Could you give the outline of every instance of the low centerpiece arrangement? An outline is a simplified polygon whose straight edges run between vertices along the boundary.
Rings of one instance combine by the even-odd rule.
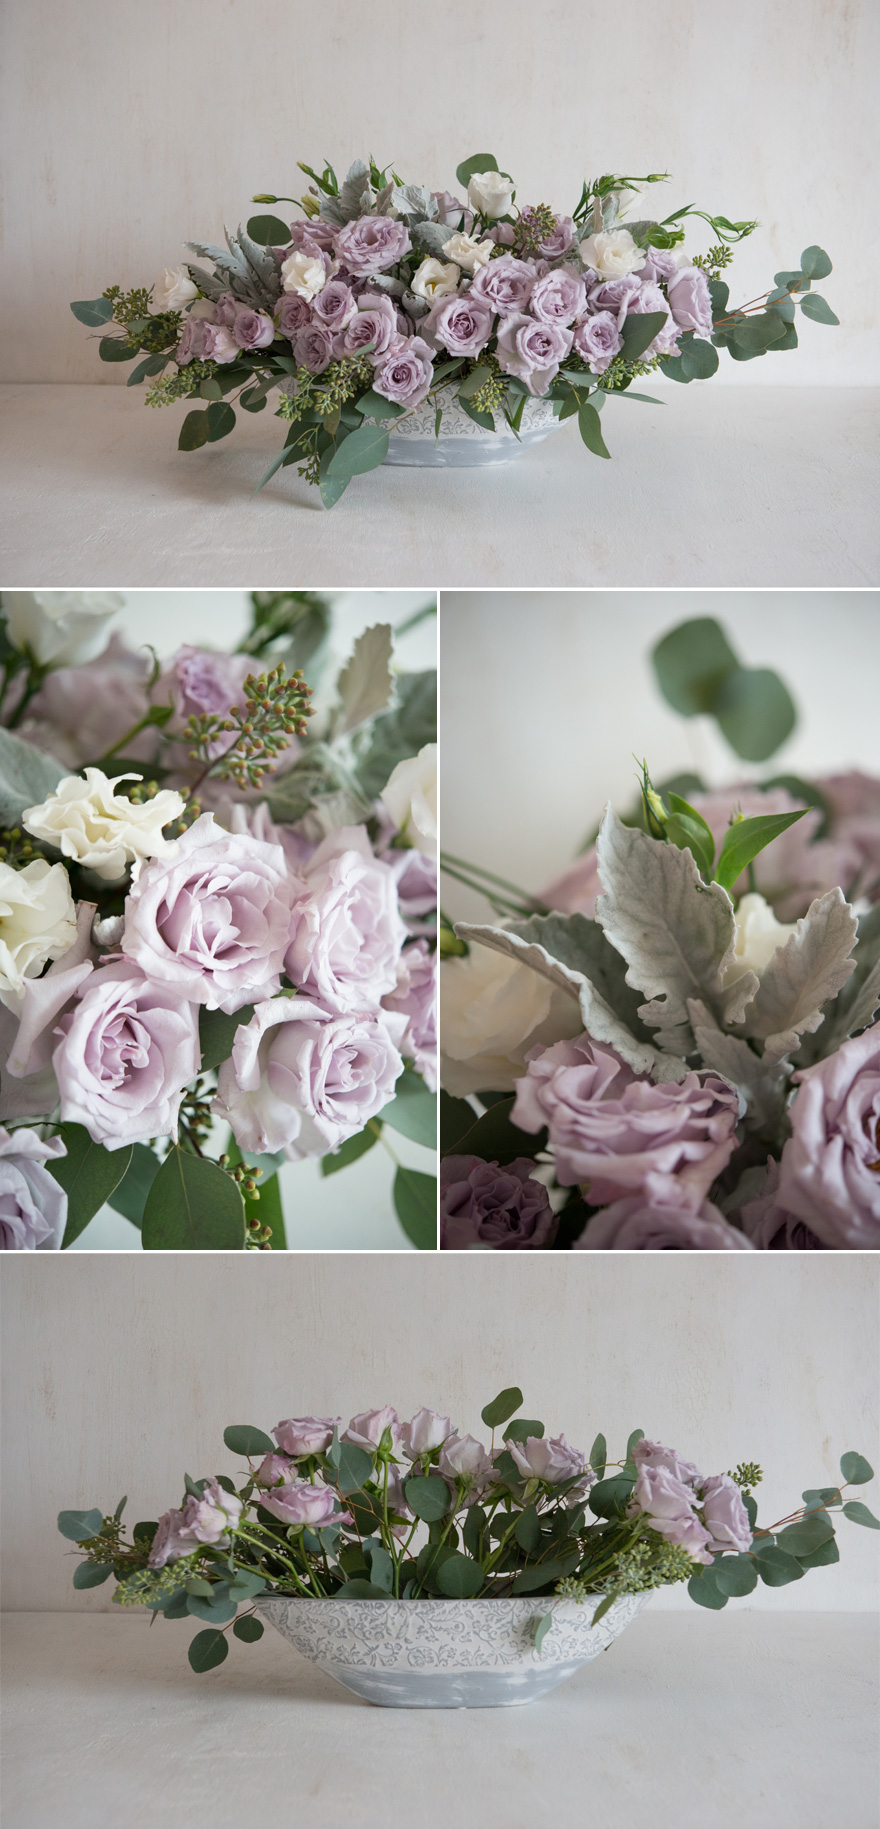
[[[682,383],[713,376],[724,348],[738,362],[797,347],[796,301],[807,318],[832,326],[840,321],[812,284],[832,272],[828,254],[813,244],[757,298],[732,306],[725,277],[734,246],[758,226],[687,206],[658,219],[634,213],[640,189],[667,177],[607,175],[584,182],[569,215],[544,204],[517,205],[515,182],[484,152],[456,167],[463,197],[405,181],[392,169],[356,160],[341,183],[328,163],[321,173],[300,164],[312,183],[301,199],[257,195],[257,204],[296,203],[303,215],[293,223],[262,213],[226,237],[226,246],[187,243],[197,262],[166,270],[152,288],[110,286],[101,297],[70,306],[79,321],[102,332],[98,353],[105,362],[138,361],[127,384],[148,383],[148,405],[193,401],[180,430],[179,448],[187,452],[226,437],[236,425],[235,406],[257,414],[274,395],[288,435],[257,487],[294,462],[331,508],[353,478],[385,462],[459,464],[503,460],[574,415],[588,450],[608,458],[599,412],[608,399],[653,400],[631,385],[658,371]],[[716,238],[704,253],[684,255],[685,222],[700,218]]]
[[[334,681],[332,605],[304,593],[255,593],[251,625],[233,654],[184,644],[163,664],[148,645],[131,650],[108,626],[122,599],[76,593],[4,593],[2,598],[0,720],[0,1250],[54,1250],[72,1245],[105,1201],[139,1228],[144,1249],[279,1249],[287,1245],[278,1169],[311,1158],[331,1175],[381,1142],[394,1161],[393,1202],[405,1236],[421,1250],[436,1247],[436,1178],[399,1162],[388,1131],[436,1146],[435,946],[436,942],[436,673],[398,671],[390,625],[367,628]],[[322,694],[316,713],[300,661]]]
[[[445,859],[451,876],[481,890],[495,912],[495,921],[441,926],[442,1129],[441,1242],[445,1249],[880,1249],[880,782],[855,770],[809,782],[785,774],[708,791],[698,776],[679,776],[657,789],[642,765],[639,803],[621,818],[611,807],[580,858],[535,897],[456,856]],[[794,727],[795,709],[782,681],[768,670],[743,668],[719,624],[702,617],[673,629],[653,651],[658,680],[669,702],[685,715],[712,714],[742,758],[764,761]]]
[[[833,1513],[870,1528],[880,1528],[863,1501],[843,1497],[846,1488],[872,1479],[870,1464],[853,1451],[840,1458],[841,1483],[803,1491],[801,1505],[775,1524],[759,1527],[753,1490],[763,1475],[751,1462],[709,1477],[677,1452],[632,1431],[623,1461],[611,1463],[601,1433],[587,1455],[519,1413],[523,1393],[510,1386],[481,1411],[490,1444],[455,1429],[449,1417],[424,1407],[405,1423],[391,1406],[356,1415],[340,1433],[340,1418],[306,1416],[284,1420],[268,1435],[250,1425],[226,1428],[224,1444],[249,1465],[237,1483],[224,1473],[186,1481],[182,1505],[124,1535],[122,1499],[111,1516],[99,1510],[61,1512],[58,1529],[83,1552],[72,1579],[79,1590],[115,1580],[114,1602],[201,1625],[188,1647],[193,1670],[207,1672],[229,1656],[228,1630],[245,1643],[260,1639],[266,1618],[301,1652],[356,1694],[386,1706],[451,1707],[520,1704],[540,1696],[610,1645],[655,1588],[684,1581],[694,1602],[715,1610],[763,1585],[778,1588],[839,1560]]]

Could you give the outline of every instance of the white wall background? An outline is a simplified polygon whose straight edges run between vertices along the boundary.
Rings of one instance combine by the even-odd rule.
[[[4,285],[9,313],[3,351],[6,379],[124,383],[127,370],[100,364],[95,344],[69,314],[69,300],[95,297],[109,284],[150,285],[161,268],[182,258],[184,240],[221,241],[223,224],[247,221],[253,192],[300,192],[297,159],[316,166],[325,154],[342,171],[355,155],[393,161],[410,180],[451,187],[457,162],[487,148],[521,181],[520,199],[571,209],[584,176],[669,170],[674,182],[651,193],[663,216],[688,202],[732,219],[757,217],[762,228],[737,254],[733,295],[741,303],[761,293],[815,241],[828,248],[836,271],[822,287],[843,323],[839,331],[803,322],[801,349],[791,358],[736,365],[724,357],[718,379],[738,386],[876,381],[876,238],[864,210],[876,189],[874,106],[880,15],[872,0],[744,0],[732,11],[709,0],[623,0],[611,11],[597,0],[508,0],[502,10],[447,0],[427,20],[402,0],[388,0],[379,11],[351,0],[320,8],[301,0],[115,0],[7,0],[2,114],[8,189]],[[706,248],[712,232],[696,223],[691,252]]]
[[[516,1382],[524,1392],[525,1411],[586,1450],[601,1428],[616,1459],[632,1427],[678,1447],[708,1472],[755,1458],[765,1471],[758,1517],[772,1524],[798,1505],[802,1489],[835,1482],[841,1452],[854,1447],[875,1465],[877,1259],[849,1254],[751,1259],[633,1254],[599,1258],[433,1257],[175,1258],[5,1258],[3,1265],[3,1604],[8,1608],[110,1610],[109,1588],[78,1594],[71,1588],[72,1562],[54,1524],[59,1509],[113,1506],[126,1491],[130,1524],[178,1504],[184,1468],[195,1477],[237,1467],[221,1443],[225,1425],[247,1420],[267,1429],[289,1414],[351,1414],[389,1401],[406,1417],[427,1402],[468,1431],[485,1436],[479,1410],[502,1388]],[[874,1605],[878,1536],[841,1520],[841,1562],[788,1589],[756,1591],[750,1602],[763,1608],[854,1610]],[[687,1594],[676,1588],[657,1598],[659,1605],[691,1607]]]
[[[852,766],[880,774],[880,736],[876,692],[880,668],[880,594],[872,592],[601,592],[441,593],[441,816],[444,848],[536,892],[570,862],[610,801],[620,810],[637,795],[634,755],[647,758],[654,780],[691,769],[712,785],[788,772],[808,777]],[[784,677],[799,710],[798,726],[784,747],[766,764],[743,764],[729,749],[711,719],[681,719],[659,695],[649,653],[660,636],[685,619],[710,614],[723,624],[744,665],[773,667]],[[485,903],[445,875],[441,885],[444,909],[456,918],[485,918]]]
[[[285,1165],[280,1175],[289,1250],[390,1250],[410,1248],[392,1207],[392,1188],[395,1166],[381,1140],[360,1162],[325,1178],[317,1161]],[[245,591],[132,591],[125,593],[125,607],[113,624],[133,646],[148,640],[162,658],[182,643],[233,648],[249,623],[250,605]],[[334,596],[333,647],[324,678],[330,687],[361,629],[383,620],[399,626],[427,601],[427,592],[350,592]],[[140,1251],[140,1233],[124,1217],[105,1206],[71,1248],[76,1251]],[[422,670],[436,665],[437,623],[431,616],[395,644],[395,663],[405,670]],[[436,1172],[432,1153],[394,1132],[386,1140],[402,1163],[428,1173]]]

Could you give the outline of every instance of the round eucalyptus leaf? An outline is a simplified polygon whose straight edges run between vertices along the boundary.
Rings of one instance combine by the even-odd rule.
[[[270,214],[262,214],[250,218],[247,224],[247,235],[260,246],[269,246],[288,247],[291,238],[290,229],[280,218]]]
[[[844,1480],[848,1483],[860,1485],[870,1482],[874,1476],[873,1469],[864,1457],[853,1451],[848,1451],[841,1457],[840,1467]]]
[[[75,1511],[63,1511],[58,1514],[57,1525],[61,1534],[71,1541],[80,1542],[89,1540],[99,1533],[103,1520],[103,1513],[96,1508],[85,1512]]]
[[[417,1475],[406,1480],[404,1489],[407,1502],[414,1515],[428,1523],[438,1521],[447,1515],[454,1500],[444,1479],[431,1475]]]
[[[711,710],[727,740],[738,756],[751,761],[764,761],[786,741],[796,723],[796,708],[783,682],[772,670],[739,668],[726,674],[719,685]]]
[[[228,1643],[224,1634],[217,1629],[201,1631],[195,1635],[190,1644],[188,1651],[189,1662],[193,1670],[198,1673],[203,1673],[215,1667],[224,1661],[228,1654]]]
[[[712,711],[722,679],[739,669],[739,662],[720,625],[713,617],[691,618],[670,630],[654,647],[651,657],[660,691],[674,710],[687,717]]]
[[[251,1425],[230,1425],[225,1429],[223,1438],[226,1446],[232,1453],[251,1458],[277,1452],[277,1445],[266,1433]]]
[[[714,1564],[714,1575],[717,1588],[721,1593],[731,1597],[742,1597],[752,1592],[757,1585],[758,1575],[753,1558],[747,1555],[740,1556],[725,1556]]]
[[[472,1597],[478,1593],[483,1584],[483,1572],[479,1564],[470,1557],[459,1552],[455,1552],[443,1562],[436,1574],[437,1585],[447,1597],[459,1599]]]
[[[112,1565],[85,1562],[77,1566],[73,1576],[73,1587],[79,1590],[86,1589],[100,1585],[112,1574]]]
[[[247,1643],[255,1642],[262,1637],[264,1630],[263,1623],[252,1615],[236,1620],[233,1626],[233,1633],[241,1641]]]

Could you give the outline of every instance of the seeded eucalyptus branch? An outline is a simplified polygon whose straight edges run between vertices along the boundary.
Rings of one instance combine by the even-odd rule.
[[[227,719],[205,713],[191,716],[184,729],[184,740],[191,745],[190,758],[204,765],[189,789],[192,796],[207,776],[219,780],[232,779],[240,790],[261,786],[265,773],[274,768],[291,735],[305,736],[308,719],[313,715],[312,692],[299,668],[288,676],[281,662],[272,671],[256,676],[249,674],[243,688],[245,707],[232,706]],[[218,739],[229,733],[235,733],[232,742],[218,757],[210,754]]]

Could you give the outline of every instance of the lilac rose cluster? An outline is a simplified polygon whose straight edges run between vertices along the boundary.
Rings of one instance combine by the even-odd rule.
[[[632,1450],[637,1474],[627,1514],[631,1517],[646,1515],[652,1528],[669,1542],[683,1548],[694,1562],[709,1566],[715,1556],[724,1552],[747,1552],[752,1542],[752,1530],[742,1495],[734,1479],[726,1474],[705,1477],[693,1464],[683,1459],[677,1452],[642,1437]]]

